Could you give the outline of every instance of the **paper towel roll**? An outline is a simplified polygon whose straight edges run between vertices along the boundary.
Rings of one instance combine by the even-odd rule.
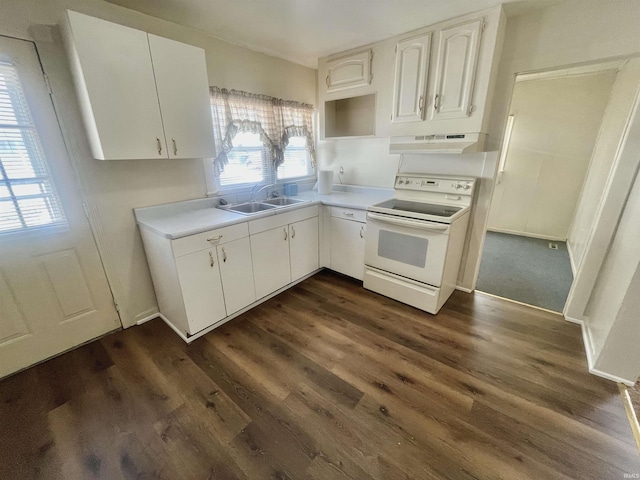
[[[333,179],[333,170],[318,170],[318,193],[322,195],[326,195],[331,193],[332,189]]]

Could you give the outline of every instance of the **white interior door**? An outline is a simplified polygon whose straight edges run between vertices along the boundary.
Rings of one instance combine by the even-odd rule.
[[[82,203],[34,46],[31,42],[0,37],[0,378],[92,339],[121,326]]]

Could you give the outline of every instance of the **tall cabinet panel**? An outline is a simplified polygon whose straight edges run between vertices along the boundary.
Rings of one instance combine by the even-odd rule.
[[[170,158],[198,158],[212,156],[214,150],[212,134],[212,121],[208,91],[208,79],[204,50],[168,39],[148,34],[148,39],[152,60],[165,134],[168,154]]]
[[[226,316],[225,301],[223,293],[221,277],[214,248],[188,254],[175,259],[176,267],[187,317],[189,333],[194,334],[220,320]]]
[[[245,237],[216,247],[225,300],[227,315],[231,315],[252,303],[256,300],[256,296],[254,284],[252,260],[249,237]]]
[[[318,269],[319,265],[319,230],[318,217],[314,217],[289,225],[291,280],[294,281]]]
[[[98,159],[135,159],[166,158],[165,141],[148,40],[145,32],[69,11],[70,32],[72,36],[70,54],[84,118],[94,157]]]
[[[398,43],[396,47],[395,80],[393,112],[392,119],[393,123],[419,121],[424,118],[426,87],[428,73],[431,33],[422,35],[404,40]]]
[[[263,297],[279,289],[291,282],[291,278],[289,248],[289,234],[288,225],[272,229],[250,236],[251,248],[252,253],[256,294],[258,299]]]
[[[472,112],[472,96],[479,50],[483,19],[478,19],[473,21],[442,29],[439,36],[437,64],[437,70],[435,80],[435,89],[432,108],[431,120],[442,120],[469,117]]]

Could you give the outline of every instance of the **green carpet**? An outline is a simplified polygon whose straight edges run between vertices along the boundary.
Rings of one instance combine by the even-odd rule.
[[[573,279],[566,244],[562,242],[555,242],[558,246],[558,250],[549,249],[549,241],[514,235],[491,232],[487,232],[477,285],[477,290],[524,303],[555,311],[562,312]]]

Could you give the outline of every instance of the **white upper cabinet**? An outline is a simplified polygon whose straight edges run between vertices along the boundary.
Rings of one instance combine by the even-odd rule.
[[[208,91],[209,90],[205,54],[204,50],[199,48],[154,35],[149,34],[148,38],[165,134],[169,158],[197,158],[214,156],[213,133],[211,112]]]
[[[404,40],[396,44],[395,82],[392,121],[396,123],[418,121],[423,120],[424,114],[427,79],[429,66],[429,58],[431,38],[431,32]]]
[[[213,156],[213,136],[211,116],[209,110],[208,82],[204,52],[200,48],[161,38],[141,31],[68,10],[69,25],[67,44],[77,92],[93,154],[96,159],[111,160],[167,158],[197,158]]]
[[[327,62],[327,73],[325,79],[326,91],[329,92],[339,91],[345,89],[364,86],[371,84],[371,68],[372,54],[371,49],[359,53],[346,56]]]
[[[472,113],[472,96],[480,45],[480,40],[484,19],[477,19],[472,21],[442,29],[439,34],[437,61],[437,69],[435,79],[435,87],[430,119],[441,120],[469,117]]]

